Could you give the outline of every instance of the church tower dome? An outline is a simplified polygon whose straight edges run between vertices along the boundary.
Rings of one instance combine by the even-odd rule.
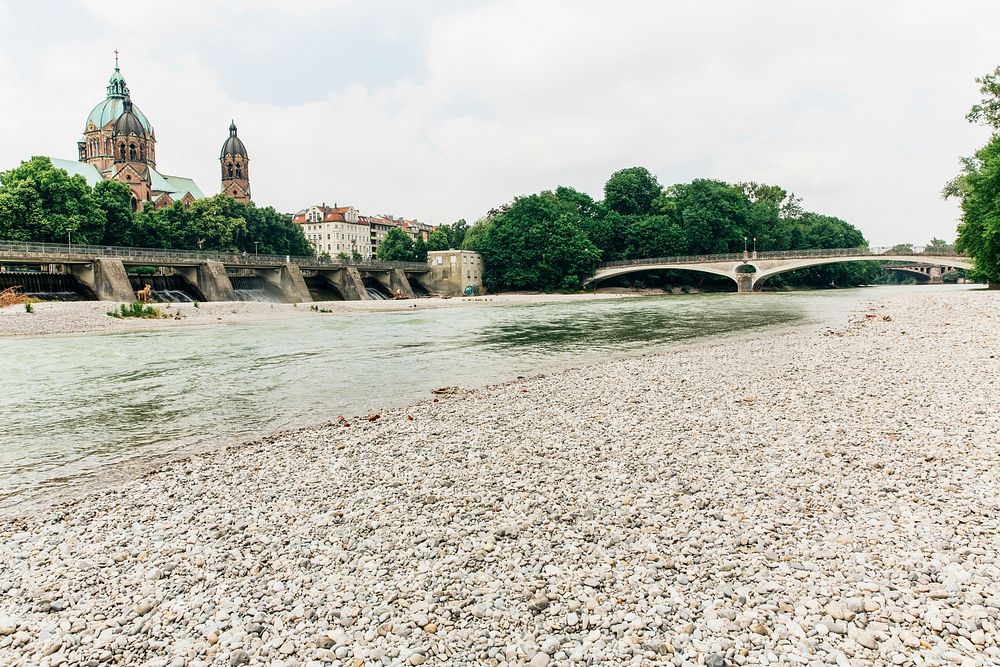
[[[114,70],[108,82],[105,99],[93,107],[86,120],[83,135],[78,143],[79,160],[95,165],[101,173],[108,174],[115,160],[113,137],[114,131],[119,119],[125,114],[125,102],[131,98],[129,88],[120,70],[116,53]],[[143,132],[135,135],[146,137],[147,153],[146,159],[151,166],[155,167],[155,133],[149,121],[138,107],[131,103],[129,110],[132,117],[129,122],[129,128],[123,127],[122,131],[137,130],[136,125],[141,126]]]
[[[251,201],[249,174],[249,158],[245,145],[237,134],[237,128],[233,120],[229,128],[229,136],[224,143],[220,152],[220,162],[222,179],[222,192],[237,201],[247,203]]]

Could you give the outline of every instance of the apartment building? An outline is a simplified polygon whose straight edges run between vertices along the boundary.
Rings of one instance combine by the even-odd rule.
[[[303,209],[293,214],[292,222],[302,226],[303,232],[313,248],[317,256],[328,255],[334,259],[342,254],[354,257],[355,253],[365,259],[370,259],[374,254],[371,240],[372,236],[367,217],[359,215],[353,206],[340,207],[335,204],[332,208],[324,203]]]

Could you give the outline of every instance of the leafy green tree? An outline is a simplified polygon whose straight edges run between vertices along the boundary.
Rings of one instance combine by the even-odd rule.
[[[131,191],[127,185],[118,181],[110,180],[105,180],[97,183],[93,190],[94,200],[105,216],[104,236],[101,244],[111,246],[132,246],[136,245],[135,233],[136,229],[135,215],[131,207]]]
[[[550,192],[517,198],[508,209],[496,216],[479,246],[479,251],[483,254],[485,267],[484,282],[493,290],[529,289],[534,290],[577,290],[584,278],[592,273],[594,266],[600,257],[600,252],[586,236],[580,223],[579,210]]]
[[[412,261],[426,262],[427,260],[428,245],[421,235],[418,235],[413,245]]]
[[[961,193],[962,220],[958,228],[956,249],[969,255],[975,261],[975,270],[970,274],[974,279],[986,281],[992,285],[1000,284],[1000,133],[994,135],[988,143],[976,153],[973,169],[966,171]]]
[[[647,215],[653,211],[653,203],[661,193],[662,188],[655,177],[645,167],[633,167],[617,171],[609,178],[604,187],[604,205],[623,216],[636,215]]]
[[[929,241],[927,245],[927,249],[934,250],[945,250],[950,248],[950,244],[945,240],[934,237]]]
[[[430,250],[439,250],[458,249],[462,247],[466,233],[469,229],[469,225],[463,218],[453,223],[441,225],[434,231],[442,231],[447,239],[444,247],[439,248],[435,247],[431,247],[431,238],[428,239],[428,245]],[[441,245],[439,243],[434,245]]]
[[[638,220],[629,225],[626,232],[626,241],[627,245],[626,258],[643,258],[676,256],[685,254],[687,250],[687,241],[683,229],[667,216],[649,216]]]
[[[412,261],[414,256],[414,242],[411,236],[398,227],[390,228],[380,243],[377,250],[377,259],[385,261]]]
[[[986,125],[995,130],[1000,130],[1000,65],[993,72],[976,79],[976,83],[980,84],[980,91],[983,96],[980,102],[973,105],[966,117],[969,122]]]
[[[675,185],[668,192],[677,199],[676,207],[688,244],[688,252],[693,255],[739,252],[744,249],[744,239],[747,235],[750,209],[749,200],[740,188],[717,180],[697,179],[688,184]]]
[[[451,241],[449,235],[446,230],[442,229],[443,226],[435,229],[429,235],[426,244],[426,250],[433,251],[443,251],[453,248],[457,249],[461,245],[451,245]],[[463,232],[462,237],[464,241],[464,233]]]
[[[488,217],[484,217],[472,225],[465,234],[461,247],[462,250],[479,251],[482,241],[492,224],[492,220]]]
[[[7,219],[0,220],[0,230],[10,230],[11,236],[27,236],[26,240],[61,243],[100,244],[104,237],[105,215],[95,200],[92,190],[81,175],[68,176],[67,171],[54,167],[48,157],[34,157],[15,168],[0,174],[0,193],[5,194],[0,202],[0,214]]]

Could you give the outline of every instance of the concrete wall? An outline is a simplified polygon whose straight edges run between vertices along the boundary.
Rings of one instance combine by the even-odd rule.
[[[81,264],[67,265],[71,274],[83,285],[92,292],[99,300],[106,301],[133,302],[136,298],[127,273],[121,260],[115,259],[96,259],[88,264]]]
[[[482,256],[475,252],[458,250],[428,251],[428,264],[431,270],[423,275],[420,280],[427,290],[433,294],[452,296],[461,296],[467,287],[472,287],[481,292],[483,288],[482,280],[483,266]]]
[[[255,273],[262,278],[277,291],[281,294],[286,303],[308,303],[313,301],[299,267],[294,264],[285,264],[275,268],[269,268],[255,269]]]

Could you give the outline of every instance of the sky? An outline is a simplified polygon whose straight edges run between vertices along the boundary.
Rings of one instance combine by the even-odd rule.
[[[988,139],[988,131],[964,120],[979,93],[975,79],[1000,65],[995,29],[1000,23],[1000,4],[994,1],[814,0],[696,1],[640,0],[174,0],[170,3],[0,0],[0,170],[37,154],[72,159],[90,109],[104,99],[116,48],[134,101],[157,132],[157,167],[162,173],[193,177],[208,195],[220,191],[219,151],[233,118],[248,149],[254,201],[288,213],[318,203],[353,205],[365,214],[392,214],[436,224],[475,219],[513,198],[566,184],[601,199],[604,182],[616,169],[646,166],[664,186],[700,178],[775,183],[800,196],[806,209],[842,218],[862,229],[872,246],[955,238],[958,204],[940,199],[941,187],[958,172],[960,155],[970,155]]]

